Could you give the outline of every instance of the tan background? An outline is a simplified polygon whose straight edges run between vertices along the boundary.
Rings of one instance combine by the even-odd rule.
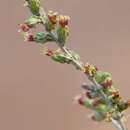
[[[81,107],[80,105],[73,104],[73,97],[82,91],[80,87],[81,84],[86,81],[85,77],[79,72],[75,70],[72,66],[59,64],[52,61],[47,57],[39,53],[42,48],[37,45],[23,42],[22,36],[17,32],[18,28],[18,23],[22,23],[30,14],[28,10],[22,6],[23,2],[22,0],[1,0],[0,5],[0,45],[1,43],[0,50],[0,130],[98,130],[109,130],[114,128],[111,124],[101,123],[95,123],[89,119],[90,111]],[[98,66],[104,71],[112,73],[114,81],[116,87],[120,88],[123,98],[130,98],[130,25],[130,0],[41,0],[46,7],[46,9],[56,10],[63,14],[67,14],[71,16],[71,35],[68,46],[80,54],[84,62],[88,61]],[[129,120],[130,122],[130,117],[127,118],[127,125],[130,130]],[[130,111],[128,109],[127,114],[129,115]]]

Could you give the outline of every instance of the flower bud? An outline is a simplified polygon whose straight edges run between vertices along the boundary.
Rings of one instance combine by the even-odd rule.
[[[56,25],[57,25],[58,17],[58,13],[56,12],[49,11],[48,16],[48,18],[46,18],[45,23],[45,27],[46,31],[50,32],[55,29]]]
[[[119,99],[120,97],[120,92],[118,91],[114,91],[116,92],[112,92],[113,98],[115,100]]]
[[[65,16],[61,15],[60,17],[59,15],[59,23],[61,26],[63,28],[68,25],[68,22],[70,18],[69,16]]]
[[[35,41],[34,35],[33,34],[29,34],[27,38],[29,40],[27,41],[33,42],[31,41]]]
[[[22,30],[22,31],[27,32],[31,29],[30,28],[27,24],[20,24],[20,26]]]
[[[78,102],[80,105],[84,105],[85,101],[84,102],[84,98],[79,98]]]
[[[89,75],[90,75],[91,71],[90,73],[90,65],[88,64],[87,63],[84,67],[84,73],[85,73]]]
[[[112,81],[108,81],[104,83],[103,82],[103,86],[106,88],[111,88],[112,84]]]
[[[46,54],[48,56],[53,56],[53,51],[49,50],[48,51]]]
[[[53,23],[53,24],[57,24],[58,20],[58,13],[56,12],[49,11],[48,16],[49,21]]]

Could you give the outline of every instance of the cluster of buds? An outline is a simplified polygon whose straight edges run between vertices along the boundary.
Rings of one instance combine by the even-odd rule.
[[[19,33],[20,31],[23,35],[26,42],[27,41],[34,42],[35,40],[35,38],[33,34],[29,32],[30,28],[27,24],[20,24],[20,28]]]
[[[45,21],[45,25],[46,31],[51,32],[52,30],[56,30],[58,38],[58,40],[61,46],[64,46],[65,42],[66,42],[67,38],[69,35],[69,25],[68,27],[69,20],[69,16],[60,15],[59,16],[57,12],[49,11],[49,12]]]
[[[98,69],[96,66],[90,65],[89,63],[86,63],[85,67],[84,65],[84,73],[91,77],[92,77],[97,73]]]
[[[59,50],[53,51],[47,48],[44,48],[43,50],[44,54],[51,57],[52,59],[53,60],[60,63],[65,63],[69,64],[72,60],[62,52],[60,51],[62,50],[57,49]]]
[[[79,96],[78,101],[79,104],[88,108],[95,111],[95,113],[92,117],[93,120],[99,121],[103,121],[110,122],[113,117],[116,120],[122,120],[124,116],[123,116],[122,112],[128,108],[129,106],[130,108],[130,103],[129,99],[128,101],[123,100],[118,89],[114,88],[112,81],[111,75],[109,73],[105,72],[97,71],[98,70],[94,67],[88,64],[87,65],[84,71],[87,75],[92,76],[94,79],[95,77],[96,82],[101,86],[100,91],[99,90],[95,85],[89,84],[91,85],[83,84],[82,86],[85,90],[85,92]],[[101,90],[106,96],[106,100],[100,92]],[[117,118],[115,115],[118,113],[121,113],[121,116]],[[109,98],[109,103],[108,101]],[[94,74],[93,72],[94,70]]]
[[[46,23],[47,25],[46,26],[52,26],[52,28],[51,29],[55,29],[56,25],[59,24],[61,27],[64,28],[64,27],[68,26],[68,23],[69,23],[70,17],[69,16],[64,16],[64,15],[58,15],[58,12],[49,11],[48,16]],[[53,25],[53,26],[52,25]],[[55,26],[54,26],[55,25]]]
[[[69,19],[70,19],[69,16],[59,15],[57,12],[49,11],[47,15],[46,14],[44,10],[41,6],[40,0],[25,0],[25,4],[27,5],[31,12],[32,12],[33,16],[32,16],[24,22],[26,23],[20,25],[20,27],[24,34],[24,38],[25,36],[29,36],[29,41],[35,41],[42,44],[47,42],[54,41],[55,41],[54,39],[57,39],[59,46],[63,47],[64,46],[65,46],[66,41],[69,35],[69,25],[68,27]],[[45,35],[40,36],[40,40],[39,38],[39,34],[37,35],[38,37],[31,39],[32,35],[27,35],[27,32],[29,32],[31,28],[34,28],[39,24],[45,25],[44,26],[47,33],[52,33],[50,32],[54,31],[56,35],[55,38],[54,37],[49,35],[44,33]],[[24,39],[28,39],[28,38],[26,38]],[[49,36],[49,38],[47,37]]]
[[[71,64],[70,63],[76,67],[76,69],[80,70],[86,74],[88,78],[94,84],[86,85],[88,84],[83,84],[82,86],[85,90],[85,92],[76,98],[76,99],[80,105],[84,106],[94,111],[94,115],[92,117],[93,120],[98,121],[104,121],[109,122],[113,120],[111,119],[118,120],[122,120],[123,115],[122,112],[127,109],[130,105],[130,100],[127,101],[123,100],[119,91],[119,90],[114,87],[113,84],[112,78],[110,73],[106,72],[99,71],[97,67],[89,64],[88,63],[84,65],[81,60],[80,56],[73,51],[69,49],[66,48],[65,45],[67,39],[69,35],[69,26],[68,26],[70,18],[68,16],[60,15],[57,12],[49,11],[47,15],[46,14],[41,6],[40,0],[25,0],[25,3],[32,13],[32,16],[25,21],[24,24],[20,24],[20,31],[24,36],[25,40],[42,44],[49,42],[56,42],[56,43],[59,47],[60,48],[55,51],[51,50],[47,48],[44,48],[44,54],[50,57],[55,61],[64,64],[64,63],[69,64]],[[37,24],[41,24],[45,27],[44,32],[40,32],[38,33],[34,36],[30,31],[32,28],[36,28]],[[122,116],[118,116],[119,113]]]

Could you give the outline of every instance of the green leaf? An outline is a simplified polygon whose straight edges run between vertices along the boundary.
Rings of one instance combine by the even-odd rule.
[[[34,15],[39,16],[41,14],[39,13],[41,4],[40,5],[40,0],[30,0],[28,1],[30,10],[33,14]]]
[[[41,44],[51,41],[55,41],[55,40],[50,34],[46,34],[42,32],[39,33],[38,32],[35,38],[35,41],[39,43],[43,43]]]
[[[53,56],[51,57],[54,61],[62,63],[67,63],[68,65],[71,61],[71,59],[67,57],[63,54],[60,52],[55,52]]]
[[[41,22],[41,20],[36,16],[31,16],[30,18],[25,21],[25,23],[31,27],[35,27],[37,24]]]

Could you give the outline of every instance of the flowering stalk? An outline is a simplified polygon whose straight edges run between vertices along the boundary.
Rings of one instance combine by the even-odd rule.
[[[95,121],[101,122],[102,121],[108,122],[112,122],[116,127],[119,130],[127,130],[127,129],[123,123],[125,117],[124,112],[130,105],[130,100],[126,101],[122,98],[119,90],[114,87],[111,75],[110,73],[100,71],[97,67],[92,65],[88,63],[84,64],[81,60],[79,55],[74,52],[66,47],[66,42],[69,36],[69,16],[60,15],[56,12],[50,11],[46,14],[44,10],[41,6],[40,0],[25,0],[25,5],[29,8],[33,15],[22,24],[20,24],[20,31],[23,35],[26,41],[35,42],[40,44],[44,44],[48,42],[54,42],[57,44],[58,48],[57,50],[51,50],[47,48],[43,48],[43,52],[53,60],[60,63],[65,64],[72,64],[78,70],[79,70],[87,76],[87,77],[91,82],[91,84],[86,84],[85,82],[82,86],[82,87],[85,91],[81,94],[79,95],[75,98],[77,102],[81,105],[94,111],[92,118]],[[44,32],[38,32],[35,37],[30,31],[32,28],[36,28],[37,24],[41,24],[44,26],[45,30]]]

